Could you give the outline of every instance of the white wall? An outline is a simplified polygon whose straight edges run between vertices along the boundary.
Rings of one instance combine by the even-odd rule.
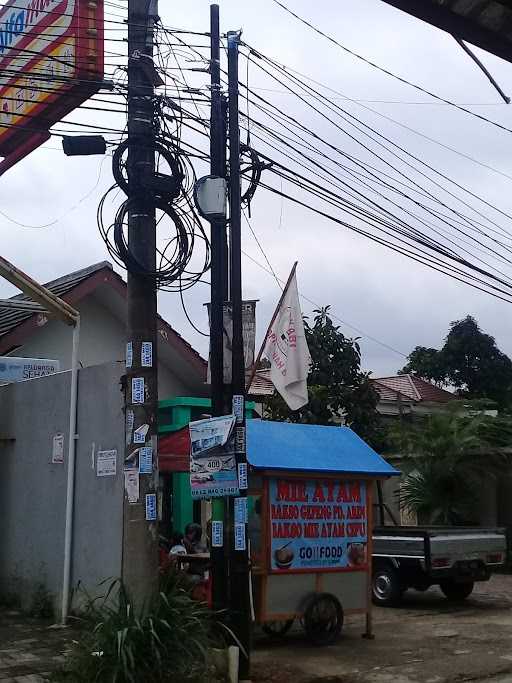
[[[81,315],[79,359],[83,367],[87,367],[115,361],[125,362],[125,325],[93,296],[88,296],[76,305]],[[57,320],[49,320],[25,344],[9,354],[15,356],[54,359],[61,361],[61,370],[70,369],[72,344],[72,328]],[[195,391],[184,383],[169,367],[159,363],[159,395],[161,399],[177,396],[195,395]]]

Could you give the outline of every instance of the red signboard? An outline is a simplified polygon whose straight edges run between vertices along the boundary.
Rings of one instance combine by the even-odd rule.
[[[0,174],[49,138],[49,128],[100,89],[103,76],[103,0],[10,0],[0,10],[0,157],[5,157],[0,163]]]

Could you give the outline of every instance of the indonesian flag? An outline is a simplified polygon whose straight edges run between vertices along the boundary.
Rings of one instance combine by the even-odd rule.
[[[311,363],[311,359],[305,336],[304,325],[299,301],[295,270],[295,266],[288,283],[266,337],[264,352],[271,364],[271,379],[275,387],[291,410],[297,410],[308,403],[307,377]]]

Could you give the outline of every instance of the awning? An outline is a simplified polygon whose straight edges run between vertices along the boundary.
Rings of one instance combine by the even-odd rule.
[[[189,427],[187,426],[177,431],[158,437],[158,446],[159,470],[163,472],[190,472],[190,440]]]
[[[355,474],[378,477],[398,476],[400,472],[390,465],[348,427],[308,425],[250,419],[247,423],[247,455],[249,463],[257,469],[305,472],[309,471],[331,473]],[[159,438],[159,469],[164,472],[189,472],[190,437],[188,427]]]
[[[247,425],[247,455],[249,463],[255,468],[263,470],[278,470],[304,472],[310,471],[317,472],[353,474],[378,477],[398,476],[400,472],[390,465],[351,429],[339,426],[325,426],[254,420],[248,420]]]

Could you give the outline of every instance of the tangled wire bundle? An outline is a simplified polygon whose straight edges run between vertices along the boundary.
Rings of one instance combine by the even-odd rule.
[[[156,140],[152,146],[155,156],[155,173],[149,177],[137,172],[128,173],[128,164],[125,160],[128,150],[129,143],[143,145],[142,141],[125,139],[114,152],[112,167],[116,184],[109,188],[100,201],[97,215],[100,232],[110,254],[117,264],[125,268],[131,273],[153,279],[159,289],[170,291],[182,291],[194,285],[208,269],[210,264],[210,250],[208,237],[196,212],[191,196],[195,181],[194,169],[186,156],[183,161],[165,141]],[[160,215],[157,220],[157,228],[163,222],[172,224],[172,234],[164,239],[163,246],[156,248],[157,262],[155,269],[150,269],[138,259],[129,245],[127,237],[129,213],[134,209],[141,213],[145,205],[149,209],[154,207]],[[119,187],[128,197],[117,210],[113,223],[106,227],[103,218],[107,197]],[[198,266],[192,267],[191,261],[197,239],[204,243],[203,255]]]

